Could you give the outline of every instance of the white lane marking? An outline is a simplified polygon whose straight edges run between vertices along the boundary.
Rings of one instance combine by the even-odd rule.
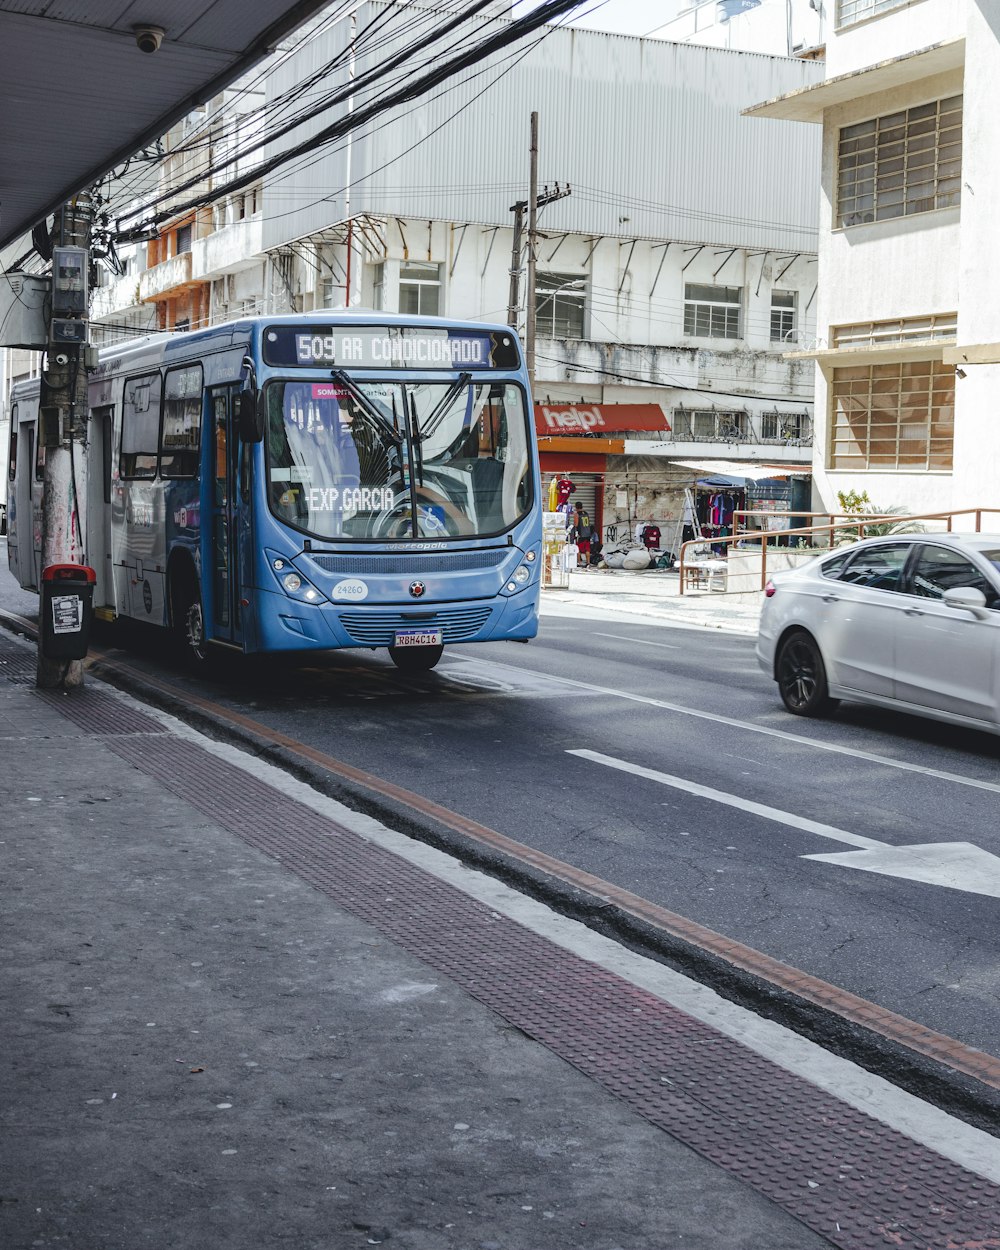
[[[871,839],[681,778],[586,749],[567,750],[571,755],[693,794],[795,828],[859,848],[852,852],[805,855],[800,857],[889,876],[1000,898],[1000,858],[969,842],[946,842],[898,846]]]
[[[825,824],[684,779],[597,752],[584,749],[574,749],[567,753],[611,768],[650,780],[814,834],[866,850],[884,850],[887,844]]]
[[[693,717],[809,747],[856,758],[875,764],[1000,794],[1000,784],[956,774],[922,765],[914,764],[839,744],[827,742],[675,703],[564,677],[551,677],[552,682]],[[511,669],[520,673],[529,673],[533,670],[492,661],[486,661],[453,653],[453,658],[459,662]]]
[[[641,645],[658,647],[666,649],[682,649],[679,644],[666,644],[647,640],[612,634],[602,633],[598,631],[588,631],[594,636],[625,641],[636,643]]]
[[[716,992],[658,962],[642,956],[556,912],[544,904],[434,848],[395,831],[336,802],[264,760],[228,744],[211,740],[172,716],[105,685],[109,693],[160,721],[173,733],[234,764],[253,776],[419,867],[566,950],[625,979],[715,1029],[763,1057],[990,1181],[1000,1184],[1000,1166],[995,1137],[973,1127],[774,1022],[720,997]]]

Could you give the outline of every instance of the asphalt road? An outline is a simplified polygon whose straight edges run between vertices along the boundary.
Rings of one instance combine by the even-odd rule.
[[[833,720],[810,723],[784,714],[772,683],[756,668],[752,638],[617,618],[602,621],[545,616],[541,637],[528,646],[505,644],[451,649],[433,674],[404,677],[382,652],[339,652],[305,663],[224,664],[210,675],[193,677],[160,655],[159,634],[129,638],[130,662],[604,879],[822,979],[996,1056],[1000,1053],[1000,966],[997,959],[999,898],[941,884],[934,878],[947,851],[923,850],[919,860],[932,881],[915,881],[863,868],[886,859],[888,847],[967,842],[1000,857],[998,739],[845,704]],[[0,585],[0,604],[23,610],[34,602],[6,581]],[[836,863],[806,857],[817,855],[843,855]]]

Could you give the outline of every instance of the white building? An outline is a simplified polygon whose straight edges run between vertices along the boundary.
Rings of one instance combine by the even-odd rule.
[[[825,0],[698,0],[650,35],[655,38],[734,50],[752,51],[777,55],[822,58],[826,23]]]
[[[812,416],[812,363],[783,358],[788,348],[815,337],[818,138],[806,128],[747,119],[740,111],[762,97],[815,83],[822,68],[805,61],[553,27],[541,45],[520,58],[498,57],[444,89],[355,129],[349,140],[324,147],[227,200],[170,222],[149,247],[149,266],[129,288],[144,306],[155,305],[161,329],[190,327],[257,309],[277,312],[349,305],[502,321],[508,319],[514,204],[527,198],[529,113],[540,114],[540,184],[572,193],[549,203],[541,213],[538,250],[536,412],[545,468],[571,471],[593,488],[604,483],[607,521],[657,509],[656,490],[671,486],[666,461],[699,457],[798,463],[808,459]],[[357,32],[391,13],[383,0],[374,0],[291,50],[267,79],[268,104],[350,49]],[[311,92],[331,91],[394,54],[411,35],[386,27],[373,56],[347,56]],[[296,142],[331,122],[325,112],[295,133]],[[523,330],[525,283],[522,276],[517,317]],[[638,505],[642,473],[649,488]],[[183,135],[170,148],[180,158]]]
[[[827,81],[750,110],[751,115],[818,123],[823,133],[822,208],[818,313],[816,434],[813,477],[821,506],[836,507],[838,491],[865,490],[878,506],[901,505],[916,513],[1000,504],[1000,425],[996,417],[1000,374],[1000,308],[996,300],[996,212],[1000,197],[1000,169],[996,157],[1000,126],[994,100],[1000,73],[1000,8],[978,0],[839,0],[833,27],[827,34]]]

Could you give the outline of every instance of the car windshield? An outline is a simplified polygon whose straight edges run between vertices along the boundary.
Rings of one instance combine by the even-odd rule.
[[[268,502],[273,514],[311,535],[325,539],[417,540],[477,537],[500,533],[516,522],[531,505],[528,419],[523,391],[514,383],[485,382],[465,374],[450,382],[382,382],[335,373],[333,381],[274,381],[266,387]]]
[[[980,554],[988,561],[992,564],[994,568],[1000,571],[1000,548],[994,548],[990,549],[980,549]]]

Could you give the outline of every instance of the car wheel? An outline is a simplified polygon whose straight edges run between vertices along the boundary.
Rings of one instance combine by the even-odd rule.
[[[796,631],[788,636],[781,645],[776,664],[776,675],[782,700],[787,710],[796,715],[812,717],[821,716],[833,710],[837,702],[829,696],[825,667],[815,640],[805,631]]]
[[[437,665],[443,653],[443,645],[432,645],[415,647],[400,647],[391,646],[387,649],[396,667],[405,672],[422,672],[431,670]]]

